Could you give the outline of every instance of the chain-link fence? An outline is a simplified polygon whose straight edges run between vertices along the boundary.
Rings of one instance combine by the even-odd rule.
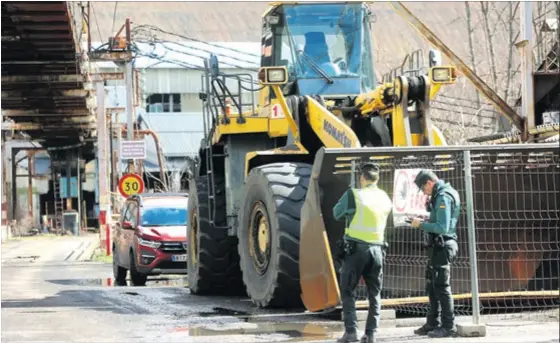
[[[394,208],[386,230],[386,238],[390,245],[385,262],[383,292],[383,307],[410,314],[425,314],[428,308],[425,274],[428,257],[424,242],[422,230],[413,228],[405,220],[410,217],[427,216],[426,207],[427,197],[420,193],[413,181],[419,169],[430,169],[459,192],[461,203],[459,221],[457,227],[459,254],[452,266],[451,285],[454,296],[456,314],[462,315],[518,312],[526,315],[532,310],[557,309],[559,304],[560,237],[559,233],[560,215],[559,201],[560,185],[559,146],[552,144],[480,146],[434,148],[368,149],[359,155],[359,159],[378,162],[382,168],[379,186],[393,198]],[[367,299],[365,286],[358,290],[359,301]],[[477,275],[474,282],[471,275]]]

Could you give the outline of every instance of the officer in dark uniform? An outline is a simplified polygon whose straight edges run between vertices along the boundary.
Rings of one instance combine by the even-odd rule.
[[[458,192],[449,184],[439,179],[435,173],[429,170],[421,170],[417,175],[414,182],[425,195],[431,196],[427,208],[430,215],[427,221],[415,217],[410,226],[423,229],[428,247],[428,255],[429,259],[426,274],[426,284],[430,305],[426,324],[413,332],[418,335],[427,335],[434,338],[442,338],[456,335],[453,298],[450,283],[450,266],[457,256],[458,250],[456,227],[460,211],[460,201]],[[439,306],[441,306],[441,324],[439,320]]]
[[[355,305],[355,290],[362,276],[368,288],[369,308],[364,335],[359,342],[366,343],[375,343],[375,333],[379,325],[381,301],[380,294],[382,287],[382,275],[385,245],[384,234],[387,220],[392,208],[392,202],[386,192],[378,188],[377,183],[379,179],[379,167],[372,163],[365,163],[360,168],[360,189],[351,188],[343,195],[333,209],[334,218],[338,220],[346,219],[347,224],[343,241],[339,245],[343,252],[343,262],[341,270],[340,283],[345,329],[345,333],[337,342],[345,343],[350,342],[358,342],[357,321]]]

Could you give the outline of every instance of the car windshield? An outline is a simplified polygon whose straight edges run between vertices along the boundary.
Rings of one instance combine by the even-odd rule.
[[[186,208],[168,207],[151,207],[143,210],[141,218],[141,226],[183,226],[187,225],[188,212]]]
[[[284,20],[276,26],[276,35],[280,38],[281,51],[278,59],[293,73],[302,78],[320,78],[323,71],[328,77],[338,77],[359,76],[361,65],[361,54],[362,48],[366,54],[369,42],[363,41],[362,32],[363,27],[362,20],[363,16],[361,4],[330,4],[314,5],[284,5]],[[322,72],[307,61],[309,60],[315,62]]]

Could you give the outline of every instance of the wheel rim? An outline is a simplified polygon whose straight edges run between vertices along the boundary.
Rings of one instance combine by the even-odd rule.
[[[267,214],[266,208],[263,203],[259,201],[254,204],[252,210],[250,218],[251,218],[249,225],[249,247],[252,260],[254,266],[259,275],[263,275],[266,271],[270,260],[271,234],[270,225]]]
[[[193,266],[196,266],[197,262],[198,248],[197,243],[197,239],[198,223],[196,214],[195,213],[191,219],[191,228],[189,237],[188,248],[189,253],[191,260]]]

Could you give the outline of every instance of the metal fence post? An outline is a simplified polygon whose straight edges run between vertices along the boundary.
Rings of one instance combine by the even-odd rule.
[[[469,150],[465,150],[463,154],[464,161],[465,183],[465,188],[467,217],[468,233],[469,254],[469,258],[471,266],[472,301],[473,319],[473,324],[477,325],[480,321],[480,305],[478,285],[478,276],[476,250],[476,232],[474,215],[472,175],[471,162],[471,155]]]
[[[351,165],[351,171],[350,182],[350,186],[351,188],[356,187],[356,161],[354,160],[352,160]]]

